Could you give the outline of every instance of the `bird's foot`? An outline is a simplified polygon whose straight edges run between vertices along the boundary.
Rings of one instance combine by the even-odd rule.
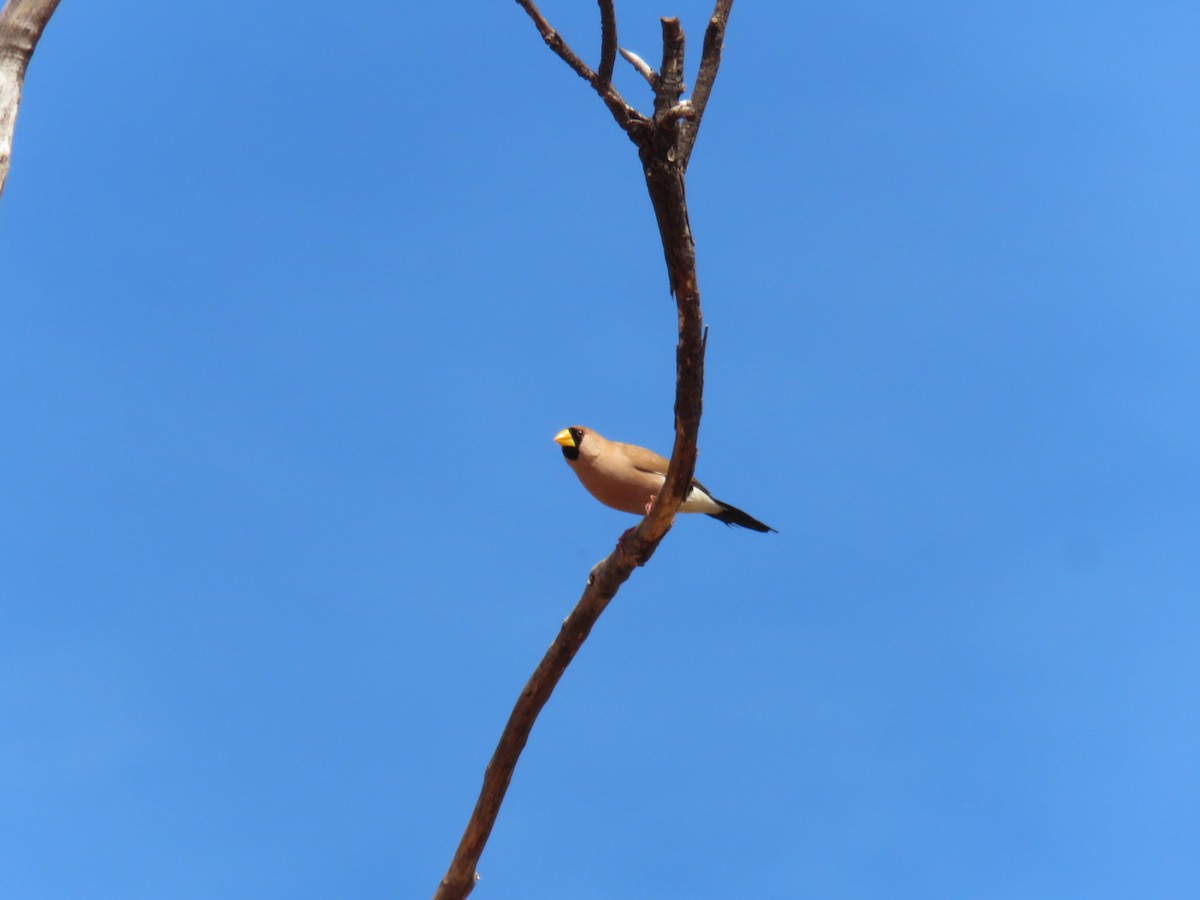
[[[652,494],[646,504],[645,509],[645,514],[648,516],[654,503],[657,498],[657,494]]]

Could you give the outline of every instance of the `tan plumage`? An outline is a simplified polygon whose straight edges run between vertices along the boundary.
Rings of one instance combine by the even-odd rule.
[[[600,502],[617,510],[642,515],[665,483],[668,460],[645,448],[608,440],[594,431],[581,426],[572,426],[559,432],[554,439],[561,447],[567,463],[587,490]],[[715,499],[700,482],[693,480],[691,488],[680,508],[680,512],[707,514],[729,525],[735,525],[761,532],[774,532],[772,528],[734,507]]]

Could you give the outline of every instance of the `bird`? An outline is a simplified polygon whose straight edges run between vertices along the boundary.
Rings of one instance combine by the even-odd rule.
[[[648,512],[650,505],[663,487],[668,466],[668,460],[650,450],[638,446],[608,440],[594,430],[581,426],[571,426],[561,430],[553,439],[561,448],[566,462],[589,493],[603,504],[621,511],[640,515]],[[716,499],[699,481],[693,480],[679,511],[686,513],[703,513],[724,523],[764,533],[777,531],[737,508]]]

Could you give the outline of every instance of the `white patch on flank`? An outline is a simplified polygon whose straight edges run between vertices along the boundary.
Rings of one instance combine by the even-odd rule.
[[[699,487],[693,486],[688,496],[680,506],[680,512],[711,514],[719,513],[725,508]]]

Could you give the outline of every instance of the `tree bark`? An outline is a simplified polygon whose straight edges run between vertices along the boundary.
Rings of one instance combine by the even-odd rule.
[[[2,196],[10,165],[14,130],[25,74],[32,54],[48,21],[58,5],[59,0],[9,0],[0,11],[0,198]]]

